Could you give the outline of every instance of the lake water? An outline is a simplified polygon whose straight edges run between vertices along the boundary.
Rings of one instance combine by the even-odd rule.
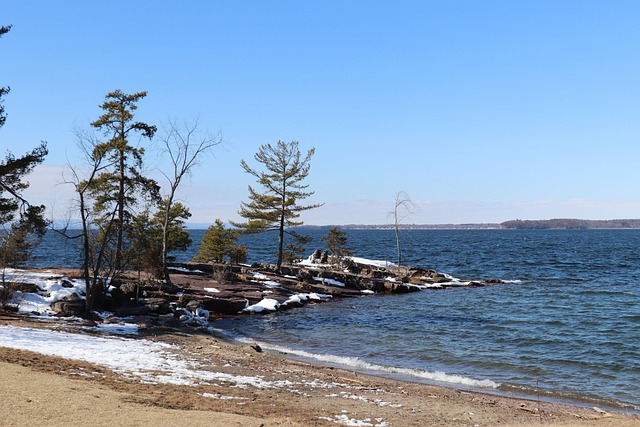
[[[509,394],[525,394],[550,399],[567,399],[640,411],[640,230],[415,230],[402,232],[403,263],[431,268],[461,279],[503,279],[509,283],[490,287],[424,291],[412,294],[345,299],[269,315],[257,315],[214,322],[213,326],[241,340],[258,342],[265,347],[320,361],[386,375],[409,377],[414,380],[456,385]],[[395,261],[395,236],[390,230],[347,230],[348,245],[355,256]],[[36,253],[36,264],[43,266],[77,266],[79,257],[75,243],[62,243],[50,236]],[[275,258],[274,234],[242,239],[249,250],[250,262],[273,262]],[[307,254],[323,246],[319,238],[327,233],[327,229],[303,231],[314,237]],[[178,260],[190,260],[197,250],[195,245],[190,251],[178,256]],[[191,232],[197,244],[203,232],[195,230]]]

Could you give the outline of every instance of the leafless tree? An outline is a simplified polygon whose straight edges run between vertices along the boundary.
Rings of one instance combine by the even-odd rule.
[[[389,212],[389,216],[393,221],[395,233],[397,250],[397,264],[399,268],[401,265],[401,248],[399,228],[402,221],[408,217],[414,214],[415,208],[415,204],[407,193],[403,191],[400,191],[395,194],[395,202],[393,211]]]
[[[163,197],[164,202],[161,206],[164,212],[162,226],[162,267],[166,278],[168,278],[167,262],[169,245],[169,234],[171,222],[171,211],[175,201],[177,191],[184,178],[190,174],[192,170],[204,156],[211,153],[211,149],[224,143],[221,132],[213,135],[201,130],[199,117],[191,121],[183,121],[179,123],[176,119],[169,119],[163,135],[159,137],[163,157],[167,156],[170,161],[172,170],[168,172],[161,171],[168,182],[168,193]]]
[[[114,277],[116,273],[112,264],[108,262],[106,254],[119,206],[115,205],[106,222],[96,222],[90,198],[90,189],[93,182],[100,173],[113,165],[103,156],[97,156],[94,149],[98,141],[93,133],[76,130],[75,133],[78,146],[83,153],[85,164],[82,168],[68,165],[68,172],[64,178],[64,183],[73,185],[77,198],[77,211],[80,217],[81,227],[80,234],[71,235],[67,226],[57,231],[70,238],[82,238],[82,265],[86,288],[86,312],[90,313],[93,309],[97,297],[105,292],[110,278]]]

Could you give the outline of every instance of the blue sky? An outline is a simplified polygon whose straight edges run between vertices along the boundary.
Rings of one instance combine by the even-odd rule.
[[[640,3],[633,1],[189,1],[107,1],[3,1],[0,24],[14,26],[0,41],[1,86],[11,86],[11,93],[3,99],[9,119],[0,132],[0,150],[21,154],[45,139],[51,153],[31,178],[30,198],[49,207],[52,217],[65,217],[70,188],[57,184],[66,165],[80,162],[73,129],[85,128],[98,117],[105,94],[118,88],[126,92],[148,91],[148,96],[139,103],[137,119],[161,126],[171,117],[181,120],[199,116],[203,129],[224,134],[225,146],[196,170],[179,195],[193,213],[192,222],[211,223],[215,218],[238,220],[237,211],[254,179],[239,167],[242,159],[257,167],[252,157],[262,144],[298,140],[302,149],[317,148],[307,182],[315,193],[308,203],[325,202],[324,207],[303,213],[305,224],[386,223],[397,191],[406,191],[417,206],[410,223],[460,223],[567,217],[598,219],[640,217],[640,143]],[[148,169],[167,167],[149,146]]]

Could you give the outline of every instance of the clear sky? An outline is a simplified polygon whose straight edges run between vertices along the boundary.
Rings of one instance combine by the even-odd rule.
[[[0,85],[12,87],[4,102],[8,118],[0,133],[0,150],[20,155],[46,140],[51,153],[30,179],[29,198],[48,206],[53,217],[65,217],[70,193],[68,186],[58,185],[65,165],[80,160],[73,129],[85,128],[100,115],[105,94],[116,89],[131,93],[146,90],[149,96],[140,102],[136,119],[162,127],[169,117],[187,119],[199,116],[203,130],[222,131],[226,145],[195,170],[179,195],[191,209],[193,222],[210,223],[216,218],[237,220],[240,202],[247,200],[247,186],[256,182],[239,167],[242,159],[257,167],[253,157],[262,144],[298,140],[302,149],[317,148],[307,182],[315,193],[308,203],[325,202],[323,207],[302,213],[306,224],[388,223],[396,191],[406,191],[416,204],[416,212],[405,223],[463,223],[565,217],[598,219],[640,218],[640,1],[464,1],[460,0],[372,1],[241,1],[55,1],[5,0],[0,8],[0,24],[14,26],[0,41]],[[148,169],[163,167],[162,161],[149,147]]]

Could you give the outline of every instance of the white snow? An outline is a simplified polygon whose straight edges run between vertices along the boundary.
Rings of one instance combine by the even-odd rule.
[[[323,301],[332,298],[331,295],[315,293],[302,293],[289,296],[289,298],[281,304],[276,300],[271,298],[264,298],[259,303],[246,307],[243,311],[253,313],[270,312],[278,310],[279,307],[291,304],[303,304],[308,301]]]
[[[370,418],[366,418],[361,420],[353,418],[351,418],[345,414],[340,414],[333,417],[326,417],[322,416],[317,419],[329,421],[334,423],[343,425],[351,427],[390,427],[390,425],[381,418],[376,418],[374,421]]]
[[[374,267],[383,268],[393,267],[398,266],[395,264],[387,261],[377,260],[371,260],[366,258],[356,257],[350,257],[351,260],[356,263],[365,265],[369,265]]]
[[[270,288],[278,288],[283,286],[278,282],[273,280],[270,280],[268,276],[262,273],[253,272],[252,275],[253,275],[253,279],[262,283],[265,287]]]
[[[205,286],[204,291],[212,293],[218,293],[221,291],[216,288],[206,287]]]
[[[281,285],[279,282],[275,281],[268,280],[268,281],[263,282],[264,285],[269,288],[274,288],[281,287]]]
[[[202,271],[198,269],[192,270],[182,267],[169,267],[170,270],[181,272],[192,273],[196,273],[203,274],[203,271]]]
[[[246,400],[246,398],[242,397],[230,396],[226,396],[218,394],[210,393],[201,393],[201,396],[208,398],[223,400],[232,400],[236,399],[239,400]]]
[[[354,262],[359,264],[366,265],[378,268],[384,268],[393,267],[397,265],[387,261],[377,260],[373,260],[365,258],[357,257],[344,257],[350,259]],[[309,257],[303,260],[298,263],[300,265],[319,268],[327,267],[330,265],[328,264],[315,263],[311,260],[313,256],[309,256]]]
[[[0,346],[31,351],[43,354],[88,362],[108,368],[126,377],[137,379],[148,384],[169,384],[194,386],[200,384],[212,384],[219,381],[232,383],[236,387],[246,388],[250,386],[258,388],[285,388],[294,384],[286,380],[268,381],[259,376],[241,376],[204,370],[197,362],[181,357],[180,350],[177,346],[140,339],[117,337],[95,336],[56,331],[8,326],[0,326]]]
[[[340,287],[344,287],[346,286],[343,282],[333,279],[329,278],[317,277],[313,277],[314,280],[322,282],[324,284],[336,286]]]
[[[192,386],[203,385],[215,385],[221,382],[230,383],[232,387],[244,388],[279,389],[291,390],[298,386],[304,386],[323,390],[338,386],[343,390],[349,386],[345,384],[329,383],[316,380],[267,380],[261,376],[237,375],[221,372],[226,366],[216,366],[214,361],[205,365],[201,364],[189,357],[179,346],[137,338],[133,338],[78,334],[60,331],[9,326],[0,326],[0,346],[4,347],[31,351],[42,354],[62,357],[69,359],[83,361],[107,368],[123,376],[149,384],[168,384]],[[223,399],[230,398],[209,393],[206,397]]]
[[[259,313],[265,311],[276,311],[279,305],[280,305],[277,300],[269,298],[264,298],[259,302],[253,305],[248,306],[243,310],[246,312]]]
[[[314,293],[310,293],[309,295],[308,293],[309,299],[314,300],[323,300],[330,299],[334,296],[328,294]]]
[[[310,300],[316,300],[316,301],[330,298],[331,296],[328,295],[311,293],[309,294],[302,293],[300,294],[295,294],[290,296],[282,305],[286,305],[290,303],[304,303]]]

